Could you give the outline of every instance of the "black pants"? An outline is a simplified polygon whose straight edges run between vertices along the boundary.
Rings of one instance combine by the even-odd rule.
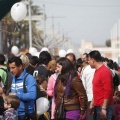
[[[20,116],[18,116],[18,120],[37,120],[36,114],[34,113],[30,114],[28,114]]]

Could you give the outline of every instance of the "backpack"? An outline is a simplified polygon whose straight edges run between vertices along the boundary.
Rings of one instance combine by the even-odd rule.
[[[6,77],[5,84],[3,84],[1,75],[0,78],[0,82],[2,82],[3,86],[3,91],[5,94],[7,90],[8,92],[7,93],[10,91],[7,89],[10,89],[12,80],[12,77],[10,73],[7,69],[3,68],[0,68],[1,69],[5,72],[6,72]]]
[[[3,68],[0,68],[1,69],[5,72],[6,72],[6,77],[7,75],[7,69]],[[2,81],[2,77],[0,75],[0,83]]]
[[[11,89],[11,86],[13,77],[9,71],[7,71],[6,81],[4,87],[4,94],[5,92],[7,96],[8,95]]]
[[[25,111],[25,115],[24,120],[37,120],[36,114],[35,113],[31,115],[30,116],[27,112],[28,106],[27,101],[24,101]],[[24,78],[23,85],[23,92],[26,93],[27,93],[26,84],[26,79],[29,74],[30,73],[27,73]]]

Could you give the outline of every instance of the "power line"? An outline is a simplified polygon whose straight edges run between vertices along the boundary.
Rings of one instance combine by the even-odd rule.
[[[120,5],[86,5],[80,4],[82,5],[78,4],[74,4],[62,3],[58,2],[60,3],[56,2],[46,2],[38,0],[36,0],[36,3],[39,3],[37,2],[46,4],[59,5],[67,6],[80,7],[102,7],[100,8],[109,7],[120,7]]]

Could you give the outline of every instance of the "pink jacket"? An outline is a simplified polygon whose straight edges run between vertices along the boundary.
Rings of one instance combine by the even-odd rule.
[[[52,97],[52,101],[51,114],[51,119],[54,119],[54,115],[55,105],[54,100],[54,96],[53,91],[54,93],[54,86],[57,78],[57,74],[56,73],[52,75],[51,75],[48,81],[47,91],[47,95]]]

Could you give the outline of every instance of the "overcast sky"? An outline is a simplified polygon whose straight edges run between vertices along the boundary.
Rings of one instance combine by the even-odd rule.
[[[88,41],[92,41],[94,45],[95,44],[100,45],[104,45],[106,40],[110,38],[110,32],[113,26],[117,21],[119,18],[120,20],[120,0],[33,0],[35,1],[34,4],[36,4],[42,7],[44,3],[45,6],[45,10],[48,17],[52,17],[53,16],[55,17],[54,21],[55,25],[55,29],[57,30],[59,29],[58,24],[60,24],[60,33],[63,33],[63,30],[65,34],[70,37],[70,40],[76,43],[80,44],[80,40],[84,39]],[[52,22],[51,18],[48,18],[47,23],[47,24],[51,22],[52,24]]]

